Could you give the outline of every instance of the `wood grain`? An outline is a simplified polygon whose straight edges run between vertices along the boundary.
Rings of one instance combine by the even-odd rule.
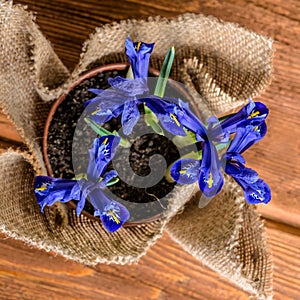
[[[249,166],[255,168],[272,187],[273,199],[271,204],[260,208],[261,213],[267,218],[278,222],[267,221],[267,229],[274,255],[274,275],[275,299],[300,299],[300,204],[299,126],[300,120],[299,104],[300,86],[300,0],[229,0],[225,1],[215,0],[170,1],[140,0],[111,1],[107,0],[67,0],[63,1],[55,0],[18,0],[14,3],[27,4],[29,10],[37,12],[37,21],[42,31],[51,42],[56,52],[71,71],[78,62],[82,44],[94,30],[95,27],[110,22],[130,18],[142,19],[152,15],[173,17],[186,12],[202,13],[206,15],[213,15],[225,21],[235,22],[256,32],[274,38],[276,51],[274,58],[274,80],[260,98],[270,107],[270,116],[268,121],[269,133],[263,141],[251,149],[246,156]],[[89,268],[31,248],[22,243],[1,237],[0,244],[0,299],[151,299],[225,299],[248,299],[247,295],[207,268],[186,253],[165,234],[141,261],[139,265],[125,266],[112,266],[100,265],[96,268]],[[20,145],[21,141],[13,126],[4,115],[0,113],[0,149],[6,148],[12,145]],[[280,223],[290,224],[295,227],[287,226]]]
[[[248,295],[228,282],[186,253],[165,234],[161,240],[141,259],[140,263],[128,266],[100,265],[95,268],[86,267],[71,261],[66,261],[61,256],[54,257],[44,252],[29,248],[22,243],[7,239],[0,238],[0,299],[94,299],[127,300],[140,299],[163,300],[170,299],[175,300],[184,299],[237,300],[248,299]],[[300,291],[300,230],[274,223],[268,222],[267,229],[274,254],[274,277],[275,299],[299,299]]]

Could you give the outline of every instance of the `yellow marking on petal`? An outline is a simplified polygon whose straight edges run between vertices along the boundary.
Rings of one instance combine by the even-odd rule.
[[[254,131],[257,131],[259,127],[257,126],[255,126],[254,129]]]
[[[48,187],[48,185],[47,184],[43,184],[41,187],[37,188],[36,189],[36,190],[41,191],[43,191],[47,189]]]
[[[187,170],[180,170],[179,172],[181,175],[186,174]]]
[[[91,115],[94,115],[98,113],[99,111],[100,113],[100,109],[97,110],[91,113]]]
[[[174,120],[177,126],[180,126],[180,124],[176,117],[173,113],[170,113],[170,117]]]
[[[260,114],[260,112],[258,111],[254,112],[252,112],[249,116],[248,118],[252,118]]]
[[[105,145],[107,144],[108,138],[105,138],[103,142],[104,146]]]
[[[116,223],[119,224],[120,222],[120,221],[113,212],[114,211],[110,210],[109,209],[108,214],[110,214]]]
[[[141,41],[140,43],[139,41],[136,47],[136,51],[139,51],[141,45]]]
[[[208,188],[211,188],[213,184],[213,181],[212,174],[210,171],[208,182],[207,180]]]
[[[258,199],[261,201],[265,200],[264,199],[264,197],[259,197]]]

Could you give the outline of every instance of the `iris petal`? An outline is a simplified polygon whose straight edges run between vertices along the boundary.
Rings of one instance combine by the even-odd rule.
[[[127,93],[121,89],[123,85],[123,84],[116,85],[118,86],[103,90],[95,97],[85,102],[85,108],[87,113],[92,115],[99,111],[104,111],[109,110],[113,111],[124,104],[130,97],[130,100],[133,96]],[[120,86],[120,90],[116,87]],[[132,91],[133,95],[136,91]]]
[[[104,174],[102,182],[106,185],[109,181],[118,176],[118,175],[117,171],[113,170],[109,171]]]
[[[121,120],[123,133],[126,135],[129,135],[132,131],[134,126],[135,126],[138,121],[140,117],[140,113],[138,109],[136,101],[129,101],[125,103],[124,109]]]
[[[225,131],[223,131],[221,124],[219,120],[216,116],[212,116],[207,119],[208,126],[208,135],[210,139],[216,142],[223,143],[227,143],[229,139],[230,135]]]
[[[257,172],[249,168],[246,168],[242,163],[235,161],[228,161],[224,169],[227,174],[231,176],[235,179],[237,180],[241,180],[247,184],[250,184],[255,182],[259,179],[258,176]]]
[[[111,199],[100,189],[96,189],[90,193],[89,197],[91,202],[95,209],[94,216],[99,216],[104,226],[108,231],[112,233],[119,229],[129,218],[130,216],[129,212],[125,206]]]
[[[242,164],[245,164],[246,162],[244,158],[241,154],[234,152],[227,152],[223,155],[222,160],[224,163],[224,167],[226,163],[226,162],[231,160],[236,161]]]
[[[78,185],[76,180],[64,179],[58,178],[54,178],[47,176],[36,176],[34,183],[34,192],[42,212],[46,205],[51,206],[56,202],[60,202],[64,203],[73,200],[78,200],[80,196],[80,188]]]
[[[120,139],[119,137],[112,135],[108,135],[94,140],[93,147],[89,151],[90,158],[88,167],[87,171],[87,175],[89,180],[95,182],[101,177],[107,165],[114,156]]]
[[[247,168],[240,163],[234,162],[229,161],[225,168],[225,172],[232,177],[242,187],[244,191],[245,197],[248,203],[253,204],[264,203],[268,203],[271,199],[271,192],[269,187],[263,180],[259,178],[257,172],[249,168]]]
[[[111,85],[113,90],[123,93],[125,99],[129,97],[134,97],[138,95],[141,95],[148,91],[147,83],[144,78],[128,79],[118,76],[117,77],[108,79],[109,84]]]
[[[178,106],[176,104],[160,98],[153,97],[149,98],[142,99],[146,104],[154,113],[157,116],[165,130],[175,135],[184,136],[186,136],[186,132],[184,130],[182,125],[178,119],[177,114],[178,110]]]
[[[201,161],[188,158],[184,158],[184,159],[178,161],[174,163],[170,170],[170,173],[173,179],[180,184],[191,184],[197,181],[199,175],[200,169],[200,162]]]
[[[248,125],[258,125],[264,121],[268,115],[268,109],[263,103],[259,102],[253,102],[251,99],[250,102],[245,106],[238,112],[232,115],[223,121],[222,120],[221,124],[223,131],[228,133],[229,134],[236,132],[236,131],[239,126],[243,126],[244,127]]]
[[[113,117],[114,117],[113,113],[111,109],[107,109],[105,110],[100,110],[98,111],[96,110],[89,115],[90,118],[98,124],[103,124],[107,122]]]
[[[86,199],[88,195],[90,186],[91,186],[91,183],[86,183],[88,182],[84,179],[82,179],[78,182],[78,186],[79,184],[81,190],[80,195],[80,197],[76,207],[76,212],[77,216],[79,216],[84,208],[86,201]]]
[[[128,36],[125,43],[126,54],[131,65],[134,76],[134,78],[144,78],[148,77],[148,71],[150,55],[151,54],[153,50],[154,44],[148,44],[143,42],[139,42],[133,43],[130,38],[129,36]]]
[[[111,106],[111,108],[102,110],[95,110],[89,114],[89,118],[96,122],[98,124],[103,124],[107,122],[112,118],[116,118],[122,113],[124,109],[124,105],[118,105],[114,106]]]
[[[264,122],[257,126],[249,125],[245,127],[241,127],[237,128],[236,134],[228,148],[228,152],[231,152],[242,153],[246,150],[251,146],[263,138],[266,133],[267,129],[265,122]]]
[[[254,184],[248,185],[245,189],[245,197],[248,203],[253,204],[257,204],[262,203],[267,204],[271,199],[271,193],[270,188],[262,179],[258,179]]]
[[[209,198],[215,196],[221,189],[224,183],[223,175],[220,169],[220,160],[219,162],[217,151],[215,147],[212,142],[208,141],[203,143],[202,148],[202,159],[199,178],[198,180],[200,189],[205,196]]]
[[[202,141],[207,140],[207,131],[204,125],[189,108],[189,104],[184,102],[180,99],[179,100],[179,105],[180,109],[178,110],[176,114],[179,121],[182,125],[188,129],[196,134],[197,141]]]

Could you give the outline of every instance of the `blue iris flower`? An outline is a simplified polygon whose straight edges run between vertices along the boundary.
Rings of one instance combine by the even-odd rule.
[[[126,54],[129,60],[134,76],[135,79],[140,78],[147,78],[148,76],[148,69],[150,57],[154,47],[154,43],[149,44],[142,42],[132,42],[129,36],[128,36],[126,40],[125,45]]]
[[[90,89],[90,91],[96,94],[96,97],[86,102],[85,105],[90,118],[99,124],[102,124],[109,121],[113,117],[117,117],[122,113],[121,123],[124,134],[129,135],[140,117],[138,106],[140,102],[137,98],[137,96],[148,92],[147,81],[149,62],[150,56],[154,46],[154,44],[147,44],[143,42],[132,42],[129,36],[128,36],[125,43],[126,54],[131,65],[134,76],[134,79],[128,79],[118,76],[115,78],[109,78],[108,81],[111,86],[109,90]]]
[[[174,163],[170,170],[171,175],[175,181],[181,184],[190,184],[198,181],[200,189],[205,196],[209,198],[217,194],[221,189],[223,185],[223,176],[221,172],[221,167],[241,185],[245,192],[245,198],[250,203],[267,203],[271,198],[270,188],[259,178],[256,172],[244,166],[245,161],[241,154],[252,145],[260,140],[266,134],[266,125],[264,121],[268,113],[267,109],[262,103],[256,102],[251,102],[239,111],[236,115],[232,115],[223,122],[219,122],[215,116],[208,119],[208,129],[201,122],[189,109],[186,103],[179,101],[180,110],[177,115],[179,122],[195,134],[197,141],[202,142],[202,160],[197,160],[189,158],[182,159]],[[215,146],[213,142],[224,142],[224,137],[234,132],[237,132],[229,147],[225,155],[219,160],[218,154]],[[227,130],[225,134],[223,130]]]
[[[266,133],[267,128],[265,122],[263,122],[259,126],[247,125],[244,127],[238,127],[235,136],[232,141],[226,153],[222,156],[222,160],[224,163],[224,169],[227,174],[234,178],[237,183],[242,187],[244,191],[245,197],[248,203],[252,204],[263,203],[268,203],[271,198],[271,192],[269,186],[261,179],[259,177],[256,171],[253,170],[244,166],[246,160],[240,155],[252,145],[262,139]]]
[[[139,100],[147,105],[150,109],[158,118],[165,130],[166,130],[174,135],[182,136],[186,136],[187,134],[184,129],[184,127],[179,121],[177,117],[178,113],[180,109],[178,105],[178,100],[173,98],[162,98],[152,95],[150,96]]]
[[[79,217],[84,207],[87,197],[95,209],[94,216],[99,216],[106,229],[110,232],[114,232],[120,228],[130,217],[129,212],[126,207],[112,199],[109,198],[103,190],[113,180],[118,176],[116,170],[106,171],[108,164],[114,156],[120,139],[112,135],[94,139],[93,147],[89,151],[89,162],[86,177],[79,180],[74,180],[54,178],[47,176],[36,176],[34,184],[34,192],[42,211],[46,205],[50,206],[58,201],[65,203],[71,200],[78,200],[76,212]]]
[[[248,125],[252,125],[256,126],[264,122],[268,115],[269,111],[267,107],[263,103],[259,102],[255,102],[250,99],[249,103],[246,105],[239,111],[220,122],[221,129],[221,135],[218,135],[215,131],[213,134],[215,140],[219,140],[222,135],[223,141],[228,141],[230,134],[235,133],[238,127],[245,127]]]
[[[182,159],[174,164],[171,169],[171,175],[175,181],[182,184],[185,182],[193,183],[198,179],[200,189],[205,196],[209,198],[215,196],[222,188],[224,181],[223,176],[220,170],[220,162],[218,158],[217,150],[212,140],[211,131],[218,132],[217,128],[219,125],[218,119],[214,117],[208,118],[208,127],[207,129],[198,118],[193,114],[189,108],[189,104],[179,100],[179,108],[176,114],[176,118],[178,119],[179,123],[189,130],[195,133],[195,137],[198,142],[202,142],[202,160]],[[196,172],[197,168],[199,172]]]
[[[165,129],[175,135],[185,136],[186,134],[182,126],[178,121],[176,117],[176,111],[178,110],[177,99],[172,99],[162,98],[152,95],[148,95],[147,79],[149,62],[150,55],[155,44],[148,44],[141,42],[133,43],[128,36],[126,40],[126,53],[132,67],[134,79],[128,79],[118,76],[115,78],[109,78],[108,81],[112,88],[106,90],[94,89],[89,89],[97,96],[85,102],[86,109],[89,116],[92,120],[99,124],[104,124],[114,117],[117,117],[122,114],[121,122],[123,132],[126,136],[130,134],[140,117],[140,113],[138,107],[141,104],[146,104],[156,115]]]

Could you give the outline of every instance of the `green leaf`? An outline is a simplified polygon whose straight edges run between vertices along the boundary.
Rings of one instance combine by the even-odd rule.
[[[113,133],[107,130],[91,119],[87,117],[83,119],[92,129],[95,133],[102,137],[103,136],[112,135],[120,137],[118,133],[115,130]],[[128,148],[132,145],[130,143],[127,139],[123,138],[120,138],[120,146],[125,147],[123,148]]]
[[[119,178],[117,177],[115,177],[113,178],[106,183],[106,186],[111,186],[115,184],[119,181]]]
[[[186,136],[175,136],[172,140],[175,145],[179,148],[183,148],[183,147],[197,143],[196,136],[195,138],[195,134],[190,131],[184,129],[187,134]]]
[[[153,110],[149,109],[144,103],[144,109],[145,113],[144,118],[146,124],[151,127],[154,131],[155,132],[160,135],[164,135],[164,134],[163,130],[159,124],[159,120],[156,116],[152,111]]]
[[[101,126],[97,123],[91,119],[87,117],[83,119],[85,120],[84,121],[92,128],[92,130],[100,136],[102,137],[103,136],[112,135],[112,133]]]
[[[161,69],[155,89],[154,94],[154,95],[162,98],[164,96],[168,78],[169,78],[170,73],[173,62],[175,55],[175,50],[174,46],[170,48],[166,56]]]

